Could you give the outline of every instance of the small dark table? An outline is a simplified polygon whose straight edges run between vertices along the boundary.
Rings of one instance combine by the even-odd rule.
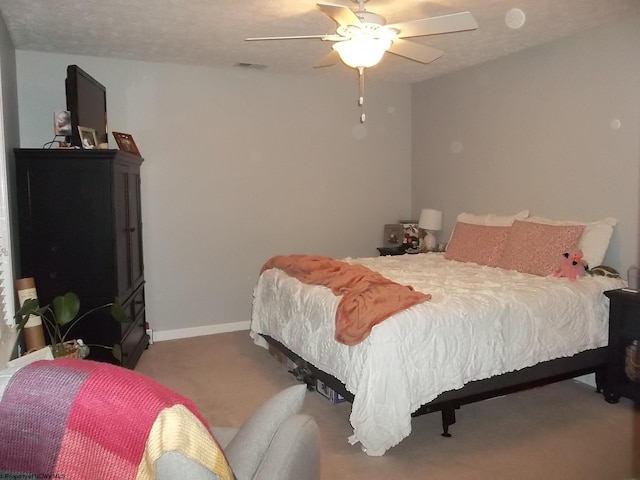
[[[376,247],[379,252],[380,256],[402,255],[407,254],[417,254],[421,252],[418,250],[410,249],[406,247],[401,246],[399,247]]]
[[[402,247],[378,247],[377,249],[379,252],[380,256],[395,255],[403,255],[406,253],[404,248]]]
[[[640,344],[640,293],[619,289],[605,292],[610,301],[609,332],[609,358],[607,370],[606,383],[604,391],[605,400],[610,403],[617,403],[621,396],[640,402],[640,380],[632,381],[625,372],[626,350],[636,339]]]

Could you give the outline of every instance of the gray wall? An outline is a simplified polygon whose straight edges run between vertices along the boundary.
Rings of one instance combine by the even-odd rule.
[[[0,162],[4,162],[0,170],[0,248],[13,252],[9,256],[0,256],[3,274],[0,280],[3,290],[0,294],[2,302],[0,306],[0,321],[12,322],[15,309],[12,284],[12,260],[18,252],[13,247],[11,236],[12,231],[10,226],[12,215],[8,199],[10,194],[11,184],[10,178],[13,174],[13,166],[10,153],[12,148],[19,145],[17,86],[15,54],[12,42],[2,16],[0,14]]]
[[[249,326],[253,289],[262,263],[275,254],[314,253],[337,256],[373,256],[382,241],[383,225],[410,215],[411,136],[410,87],[370,81],[367,87],[367,123],[359,125],[357,74],[338,80],[281,76],[253,70],[216,69],[17,51],[21,139],[21,147],[40,147],[52,138],[53,111],[65,108],[64,78],[67,64],[77,64],[107,87],[109,130],[132,133],[145,159],[142,169],[143,219],[148,318],[156,332],[193,328],[187,332],[174,332],[169,335],[208,333]]]
[[[6,151],[8,151],[19,143],[19,132],[17,120],[18,114],[17,87],[15,51],[3,18],[0,14],[0,96],[2,109],[1,113],[2,117],[2,132],[0,132],[4,139],[4,146]]]
[[[414,85],[412,97],[413,154],[412,203],[414,216],[424,207],[438,208],[444,211],[443,229],[439,239],[448,239],[458,213],[464,211],[475,213],[512,213],[527,208],[533,214],[558,219],[595,220],[612,215],[618,220],[605,262],[625,273],[629,265],[637,263],[640,165],[640,18],[636,16],[621,22],[518,53],[465,70]]]

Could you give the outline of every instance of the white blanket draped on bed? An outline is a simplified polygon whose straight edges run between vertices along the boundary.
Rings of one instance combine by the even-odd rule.
[[[626,286],[621,279],[587,276],[574,281],[564,278],[542,277],[473,264],[445,260],[442,254],[424,254],[352,259],[343,259],[348,262],[363,264],[392,280],[432,295],[432,299],[401,312],[374,327],[370,336],[362,343],[349,347],[334,341],[335,314],[338,300],[327,287],[304,284],[277,269],[266,270],[260,277],[254,292],[251,334],[258,345],[267,346],[259,334],[269,335],[312,364],[342,381],[355,397],[350,418],[354,433],[350,441],[360,441],[367,455],[380,456],[411,433],[411,413],[443,392],[460,388],[469,382],[520,369],[548,360],[607,345],[608,300],[601,292]]]

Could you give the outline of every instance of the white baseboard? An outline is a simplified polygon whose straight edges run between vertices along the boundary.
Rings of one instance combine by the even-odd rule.
[[[249,330],[250,326],[250,321],[239,322],[215,325],[209,325],[205,326],[171,330],[159,331],[154,330],[153,335],[153,343],[162,341],[201,336],[238,331],[245,330]]]

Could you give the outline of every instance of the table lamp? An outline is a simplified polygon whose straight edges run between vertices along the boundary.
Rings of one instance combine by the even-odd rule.
[[[420,216],[418,227],[424,230],[425,234],[421,248],[421,251],[435,251],[437,246],[437,239],[432,232],[441,230],[442,224],[442,211],[431,209],[423,209]]]

